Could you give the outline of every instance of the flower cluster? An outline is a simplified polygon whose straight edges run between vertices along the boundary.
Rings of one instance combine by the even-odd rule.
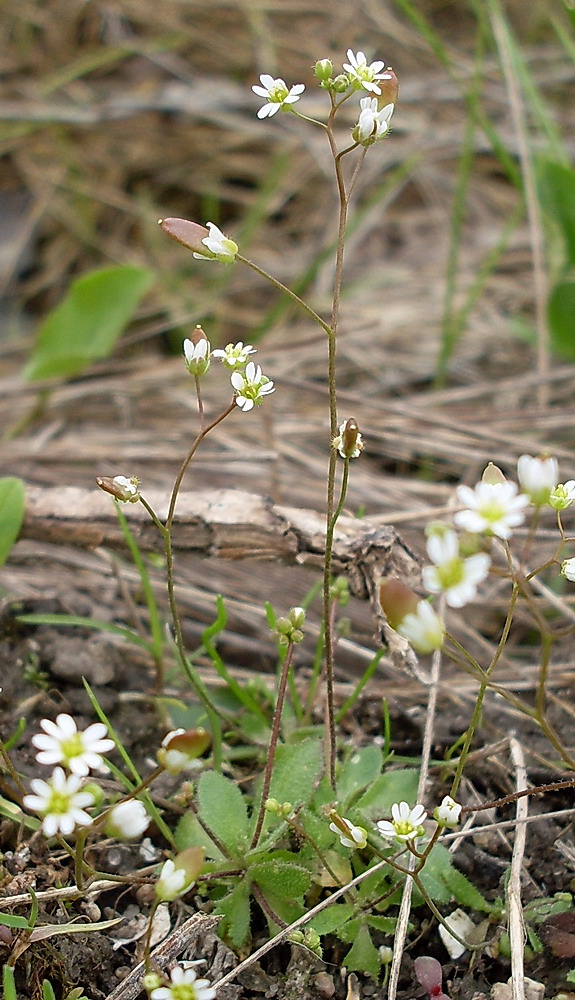
[[[274,391],[274,382],[262,373],[262,368],[248,359],[257,351],[252,346],[241,341],[235,344],[228,344],[225,348],[212,350],[206,334],[201,327],[197,326],[191,338],[184,340],[183,349],[186,368],[191,375],[198,378],[207,373],[212,358],[220,359],[224,367],[231,371],[230,381],[235,394],[235,402],[242,411],[247,412],[263,403],[264,397]]]
[[[56,722],[46,719],[41,722],[43,732],[32,737],[32,743],[38,750],[37,759],[40,764],[56,765],[49,780],[33,779],[30,784],[33,793],[25,796],[23,801],[24,807],[38,813],[42,818],[42,830],[48,838],[59,832],[65,836],[71,834],[76,826],[88,826],[93,821],[84,808],[94,804],[95,796],[93,791],[85,788],[84,777],[88,775],[90,770],[105,767],[101,755],[114,748],[114,742],[108,738],[106,726],[101,723],[95,723],[82,732],[78,730],[75,720],[67,714],[63,713],[57,716]]]
[[[558,483],[559,473],[557,460],[545,454],[537,456],[521,455],[517,469],[518,483],[507,480],[501,471],[490,462],[481,479],[473,488],[462,484],[456,489],[461,508],[453,516],[453,527],[440,523],[431,523],[427,529],[427,553],[431,564],[424,567],[422,574],[423,585],[430,594],[443,594],[447,605],[453,608],[462,608],[476,597],[478,587],[488,576],[491,564],[490,554],[484,550],[495,537],[507,542],[514,530],[523,524],[529,507],[538,509],[548,506],[560,512],[575,502],[575,480]],[[380,603],[390,625],[420,653],[429,653],[442,647],[445,635],[443,623],[428,601],[421,600],[399,580],[383,579],[380,586]],[[566,578],[575,582],[575,557],[563,561],[561,571]]]
[[[405,801],[392,803],[391,812],[391,820],[378,820],[375,827],[384,840],[393,841],[399,846],[414,845],[426,836],[425,824],[427,820],[427,812],[420,803],[412,807]],[[367,833],[364,828],[339,815],[333,808],[329,814],[331,821],[329,827],[332,832],[337,835],[342,846],[348,849],[364,849],[367,844]],[[433,813],[438,829],[453,828],[458,825],[463,807],[447,794]]]

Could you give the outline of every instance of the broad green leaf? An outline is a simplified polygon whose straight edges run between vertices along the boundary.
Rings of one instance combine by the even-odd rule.
[[[347,922],[355,911],[355,907],[351,904],[343,903],[337,903],[328,907],[311,919],[308,926],[312,927],[321,935],[335,932],[341,929]]]
[[[311,883],[311,875],[306,869],[299,865],[274,860],[251,865],[249,869],[250,878],[261,888],[265,895],[273,895],[283,899],[302,899],[304,894],[308,890]]]
[[[215,771],[206,771],[201,776],[198,783],[198,805],[200,817],[208,829],[233,853],[246,848],[248,818],[246,801],[239,788],[234,782]]]
[[[568,361],[575,361],[575,281],[564,281],[558,283],[552,290],[548,303],[548,315],[550,330],[552,351],[557,356]]]
[[[352,947],[343,960],[343,963],[348,971],[353,971],[363,973],[370,976],[372,979],[377,980],[380,972],[380,962],[378,952],[374,945],[367,925],[364,922],[360,927]]]
[[[368,924],[373,928],[391,935],[395,934],[397,923],[397,918],[384,916],[370,915],[367,918]]]
[[[297,743],[278,746],[276,753],[270,790],[270,796],[281,802],[290,801],[295,806],[307,805],[313,796],[314,790],[314,785],[323,765],[321,741],[312,739],[306,739]]]
[[[343,766],[337,781],[338,800],[345,806],[349,800],[367,786],[372,784],[380,776],[383,760],[381,748],[371,745],[352,752],[348,757]]]
[[[223,918],[219,926],[219,936],[226,937],[235,948],[240,949],[246,945],[250,935],[250,889],[249,882],[244,879],[226,896],[218,901],[215,912],[221,914]]]
[[[30,929],[30,925],[28,920],[26,917],[12,914],[0,913],[0,924],[10,927],[20,929]]]
[[[7,559],[14,544],[18,537],[24,516],[25,502],[24,484],[20,479],[13,477],[0,478],[0,566],[4,564]]]
[[[28,381],[59,377],[72,377],[85,369],[94,361],[110,354],[119,336],[131,318],[139,301],[153,281],[153,273],[143,268],[119,265],[97,270],[74,281],[63,300],[50,314],[40,327],[36,344],[31,357],[23,373]]]
[[[538,185],[539,195],[543,209],[558,227],[563,237],[566,260],[569,266],[575,266],[575,169],[551,160],[540,160],[538,167]]]
[[[391,807],[394,802],[406,801],[411,805],[415,804],[419,776],[417,770],[405,768],[401,770],[388,771],[378,777],[371,786],[355,804],[355,809],[367,819],[376,819],[391,815]]]

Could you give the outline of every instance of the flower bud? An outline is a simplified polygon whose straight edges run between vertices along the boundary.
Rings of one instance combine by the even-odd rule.
[[[339,433],[333,440],[333,447],[337,449],[341,457],[348,459],[359,457],[364,448],[364,442],[357,423],[354,417],[350,417],[339,426]]]
[[[317,61],[314,66],[314,73],[317,79],[323,83],[327,83],[331,80],[333,73],[333,64],[330,59],[325,58]]]
[[[207,228],[191,221],[179,218],[167,218],[159,220],[160,226],[166,234],[189,249],[201,254],[206,250],[202,241],[209,236],[209,232]]]
[[[113,496],[117,500],[124,503],[134,503],[140,501],[140,495],[139,488],[140,480],[134,476],[129,479],[124,476],[117,476],[113,478],[107,477],[97,477],[96,482],[99,488]]]
[[[490,461],[482,474],[481,481],[490,485],[502,484],[507,482],[506,478],[502,471]]]
[[[278,618],[275,624],[275,630],[278,637],[280,645],[285,646],[291,643],[298,643],[302,641],[304,636],[301,630],[305,620],[305,610],[300,607],[293,607],[290,611],[287,617],[282,617]]]
[[[383,611],[391,627],[395,630],[409,613],[415,613],[418,603],[417,597],[403,582],[396,578],[383,578],[380,584],[379,591],[379,600]]]
[[[211,348],[207,337],[199,323],[194,330],[190,338],[184,339],[183,348],[186,367],[189,373],[194,376],[200,377],[206,373],[210,366]]]
[[[342,73],[337,76],[333,79],[332,84],[333,90],[337,93],[345,93],[349,89],[350,85],[350,80],[347,75]]]
[[[152,971],[145,974],[142,979],[142,986],[146,992],[150,993],[154,990],[163,987],[164,981],[158,973]]]

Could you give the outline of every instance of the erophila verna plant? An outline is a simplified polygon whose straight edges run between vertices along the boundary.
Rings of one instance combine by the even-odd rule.
[[[575,581],[575,556],[568,556],[573,540],[564,531],[563,514],[575,500],[575,479],[561,484],[556,459],[546,455],[520,457],[516,483],[490,464],[475,487],[459,486],[452,519],[427,525],[427,564],[418,594],[396,579],[381,580],[380,603],[390,625],[419,655],[447,655],[478,681],[477,702],[457,755],[445,764],[443,790],[431,793],[431,803],[416,800],[425,793],[417,768],[396,766],[386,741],[343,750],[339,744],[333,686],[337,609],[347,598],[345,583],[332,578],[333,535],[347,494],[351,460],[359,459],[366,445],[356,418],[338,413],[336,353],[347,215],[357,175],[366,156],[377,156],[377,144],[388,136],[398,93],[397,75],[383,62],[349,50],[340,70],[328,58],[317,61],[313,73],[327,100],[325,121],[305,113],[304,87],[263,73],[253,91],[264,103],[256,114],[261,120],[286,112],[323,131],[332,154],[339,210],[332,311],[327,320],[259,265],[243,256],[237,243],[213,224],[166,217],[161,228],[201,261],[249,267],[295,301],[326,334],[330,433],[326,441],[327,479],[322,641],[309,691],[302,694],[293,677],[294,652],[305,633],[306,601],[280,615],[267,608],[278,649],[277,688],[273,696],[256,685],[242,687],[229,675],[214,645],[226,619],[220,601],[215,626],[203,633],[201,649],[227,683],[229,698],[223,702],[205,686],[184,643],[178,608],[172,534],[178,497],[188,468],[207,435],[238,412],[244,420],[282,388],[263,372],[253,346],[239,342],[214,350],[201,324],[183,342],[183,357],[198,403],[198,430],[174,480],[165,518],[160,518],[146,498],[145,487],[133,472],[98,478],[98,485],[119,505],[143,504],[163,543],[171,623],[170,651],[192,688],[200,722],[194,728],[170,730],[156,751],[149,775],[139,775],[94,698],[100,721],[81,731],[67,712],[43,721],[33,740],[39,765],[54,768],[46,778],[33,778],[23,797],[26,820],[73,859],[75,886],[85,892],[98,878],[130,883],[150,880],[155,887],[146,940],[144,986],[152,1000],[212,1000],[218,989],[194,963],[177,962],[165,973],[153,964],[151,941],[158,910],[191,893],[205,910],[220,916],[220,935],[244,956],[249,951],[254,922],[320,955],[325,934],[340,939],[345,968],[387,979],[397,925],[397,907],[405,884],[413,886],[413,905],[424,905],[462,951],[497,937],[501,906],[489,902],[457,869],[443,839],[458,836],[461,818],[477,809],[458,800],[464,768],[488,689],[493,689],[536,722],[565,766],[574,770],[575,762],[545,715],[546,656],[542,657],[539,688],[534,706],[493,680],[519,601],[531,610],[545,650],[553,639],[553,627],[534,605],[536,579]],[[493,573],[509,580],[509,603],[496,652],[489,663],[479,663],[446,626],[442,606],[457,611],[472,602]],[[170,848],[163,865],[119,876],[95,869],[90,848],[97,838],[141,839],[152,821]],[[528,568],[532,544],[540,517],[549,509],[555,511],[558,535],[544,563]],[[169,808],[154,801],[154,782],[164,774],[186,777],[177,797],[181,815],[172,829]],[[482,929],[471,943],[443,911],[454,901],[483,915]],[[228,388],[220,413],[205,413],[201,383],[224,372]],[[263,773],[249,782],[233,780],[237,741],[251,748],[250,764],[265,761]],[[440,976],[429,958],[416,975],[436,996],[443,996]],[[314,725],[313,704],[320,683],[325,693],[325,726]],[[161,627],[155,655],[157,694],[165,684]],[[109,766],[118,781],[116,793],[98,783],[97,774]],[[353,126],[339,126],[341,108],[354,107]],[[515,552],[514,535],[530,517],[530,528]],[[25,924],[28,944],[34,941],[34,920]],[[128,773],[108,758],[119,751]],[[547,791],[575,783],[569,779],[544,787]],[[147,586],[151,621],[158,613]],[[509,804],[522,792],[487,806]],[[0,916],[6,927],[23,927]],[[13,966],[22,948],[8,960]]]

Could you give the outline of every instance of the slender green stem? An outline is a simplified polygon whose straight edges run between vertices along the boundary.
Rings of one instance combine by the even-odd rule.
[[[265,807],[269,792],[280,729],[282,712],[284,703],[288,677],[293,655],[294,644],[290,642],[288,646],[282,667],[273,719],[272,729],[266,762],[261,798],[256,825],[251,843],[251,851],[257,846],[263,826],[265,814]]]
[[[236,260],[242,262],[256,273],[265,279],[290,298],[312,318],[329,336],[331,332],[330,326],[303,300],[292,290],[252,261],[244,257],[239,252],[236,256]]]

